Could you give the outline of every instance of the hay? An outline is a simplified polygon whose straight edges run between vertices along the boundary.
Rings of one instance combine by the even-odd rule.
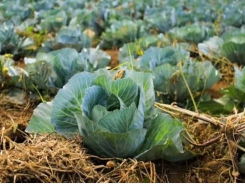
[[[86,153],[86,150],[81,147],[81,140],[78,138],[68,140],[56,134],[48,134],[46,135],[39,135],[33,138],[28,137],[24,143],[17,143],[13,141],[6,136],[2,135],[1,140],[2,149],[0,157],[0,165],[2,166],[0,169],[0,182],[43,182],[48,183],[53,182],[57,182],[61,183],[66,182],[124,182],[122,183],[131,182],[156,182],[157,178],[154,164],[150,162],[140,162],[130,159],[103,159]]]
[[[175,117],[180,117],[185,121],[184,126],[186,127],[187,137],[184,133],[183,137],[189,144],[185,145],[187,149],[190,150],[199,155],[196,162],[192,164],[188,174],[186,180],[193,180],[190,182],[209,182],[213,183],[218,182],[230,182],[228,183],[241,181],[241,177],[239,171],[238,165],[239,159],[239,148],[241,151],[245,151],[239,144],[240,140],[245,138],[245,135],[242,133],[245,129],[245,112],[237,113],[226,117],[218,118],[212,117],[206,114],[201,114],[184,109],[179,107],[174,104],[170,105],[155,103],[156,107],[163,111],[168,113]]]

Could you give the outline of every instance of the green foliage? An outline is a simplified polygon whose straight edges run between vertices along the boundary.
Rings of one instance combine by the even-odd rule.
[[[40,26],[41,30],[49,32],[58,31],[59,29],[67,24],[67,16],[65,12],[66,11],[51,10],[50,11],[46,11],[42,16],[41,14],[42,18],[40,24]]]
[[[194,98],[201,97],[203,91],[209,88],[220,80],[221,77],[218,71],[213,66],[210,61],[198,62],[193,61],[189,56],[189,53],[181,47],[174,48],[170,46],[163,48],[156,48],[152,47],[146,50],[143,56],[139,58],[139,64],[136,64],[140,70],[147,71],[152,73],[154,77],[154,86],[155,90],[161,93],[161,100],[165,103],[179,102],[180,103],[185,104],[191,99],[190,90]]]
[[[28,91],[36,92],[37,90],[46,93],[50,93],[56,94],[58,89],[63,87],[72,76],[79,72],[84,71],[88,71],[92,72],[100,68],[106,67],[110,61],[110,56],[100,50],[94,49],[87,49],[79,53],[74,49],[66,48],[46,53],[39,52],[36,57],[32,63],[26,63],[24,69],[13,65],[15,61],[9,63],[10,59],[7,59],[8,61],[2,57],[1,64],[1,82],[8,76],[8,83],[13,83],[14,86],[24,89]]]
[[[223,34],[222,38],[215,36],[204,42],[198,44],[199,51],[210,58],[218,58],[225,57],[231,62],[236,63],[239,65],[244,65],[245,60],[244,62],[245,55],[243,51],[245,46],[245,38],[244,40],[245,33],[242,32],[242,30],[236,30],[238,31],[233,31]]]
[[[125,43],[133,42],[135,41],[142,36],[146,34],[145,29],[144,31],[144,26],[142,21],[134,21],[128,20],[124,20],[122,21],[117,21],[113,22],[111,26],[104,32],[103,33],[101,37],[102,40],[100,46],[102,47],[100,48],[107,49],[113,47],[120,47]]]
[[[202,42],[204,43],[199,43],[198,46],[199,51],[203,54],[210,57],[211,58],[216,57],[216,58],[221,56],[221,48],[224,42],[223,39],[220,38],[216,36],[213,36],[215,37],[211,37],[209,40]]]
[[[32,50],[34,52],[38,50],[38,49],[47,38],[47,34],[46,31],[42,31],[35,32],[35,28],[31,25],[28,25],[26,29],[24,28],[26,30],[20,30],[23,28],[18,28],[17,33],[19,36],[26,37],[29,42],[28,44],[23,43],[26,53],[23,53],[27,56],[28,52],[26,51],[30,51]]]
[[[189,25],[182,27],[178,28],[178,27],[171,29],[168,33],[169,38],[173,41],[176,40],[182,42],[188,42],[197,44],[214,35],[214,31],[212,27],[209,27],[204,25],[192,24],[193,25]]]
[[[225,95],[225,96],[220,99],[226,98],[227,100],[228,101],[224,104],[225,106],[230,105],[232,110],[235,106],[238,109],[242,110],[244,109],[245,97],[245,67],[241,70],[236,67],[235,68],[235,80],[234,84],[232,84],[223,91]]]
[[[45,41],[44,44],[43,49],[46,53],[47,52],[54,50],[57,50],[63,48],[73,48],[77,50],[79,53],[83,48],[87,48],[91,47],[91,38],[90,38],[82,33],[80,29],[77,28],[75,29],[67,27],[62,27],[57,33],[54,39],[54,40]]]
[[[164,114],[157,114],[159,115],[155,118],[147,132],[146,136],[146,140],[139,151],[140,154],[136,156],[137,159],[142,160],[153,160],[162,159],[174,162],[184,160],[186,160],[193,157],[194,155],[193,154],[189,152],[184,150],[181,140],[181,132],[184,131],[184,128],[179,120],[173,119],[170,115]]]
[[[0,53],[6,53],[17,54],[21,46],[23,41],[19,39],[19,37],[14,31],[14,27],[10,25],[8,25],[4,24],[0,26]]]
[[[59,91],[54,100],[54,102],[51,114],[51,121],[54,126],[56,131],[61,134],[64,135],[68,136],[76,134],[78,131],[78,126],[73,113],[77,113],[81,112],[81,103],[83,98],[85,94],[85,89],[91,86],[95,77],[94,75],[86,72],[82,73],[79,73],[73,76],[67,84],[60,90]]]
[[[144,16],[144,21],[145,21],[148,28],[150,30],[152,29],[158,32],[159,33],[164,33],[168,31],[172,27],[171,16],[171,7],[169,6],[164,6],[166,7],[159,8],[153,7],[155,8],[150,8],[146,9]]]
[[[181,142],[180,133],[184,129],[180,121],[174,119],[168,115],[164,115],[160,113],[154,114],[154,96],[152,76],[141,72],[130,71],[126,70],[123,78],[115,80],[112,79],[110,74],[102,71],[96,75],[91,73],[85,72],[79,73],[73,76],[68,82],[58,93],[54,99],[52,107],[44,104],[37,107],[36,112],[43,112],[50,120],[49,125],[46,124],[47,120],[34,114],[28,126],[26,131],[38,133],[46,129],[48,132],[50,127],[54,127],[56,132],[69,138],[78,133],[82,136],[84,145],[93,153],[102,157],[120,157],[124,158],[133,157],[143,160],[152,160],[162,158],[171,161],[176,161],[185,160],[194,156],[193,154],[185,151]],[[43,130],[39,127],[40,123],[44,124]],[[50,108],[52,109],[50,115],[46,112],[50,112]]]
[[[174,48],[171,46],[170,46],[163,48],[151,47],[145,51],[144,55],[140,58],[140,66],[142,70],[153,70],[159,66],[163,64],[168,63],[172,65],[176,65],[179,61],[189,56],[189,55],[190,54],[180,47],[178,48]]]
[[[80,56],[81,61],[83,61],[83,64],[82,64],[85,71],[89,71],[92,72],[104,67],[108,66],[111,59],[111,57],[106,53],[99,49],[90,48],[88,49],[83,49],[80,54],[79,56]]]
[[[30,121],[31,122],[28,126],[25,131],[29,133],[37,133],[35,132],[42,133],[51,133],[55,131],[54,128],[50,122],[51,120],[50,118],[52,106],[54,104],[51,102],[46,102],[38,105],[38,106],[34,111],[32,117]]]
[[[245,56],[244,52],[245,44],[245,33],[242,33],[238,34],[231,34],[225,37],[224,44],[223,44],[221,49],[221,53],[226,57],[232,62],[234,63],[238,63],[240,65],[244,65],[245,61]]]
[[[165,46],[169,44],[169,40],[166,38],[165,38],[163,34],[159,34],[158,36],[148,35],[150,36],[145,36],[140,38],[136,41],[132,43],[128,43],[123,45],[119,50],[118,56],[119,62],[120,63],[127,62],[131,60],[131,59],[135,59],[143,55],[146,49],[147,49],[150,47],[161,47]]]
[[[242,7],[245,5],[244,1],[232,1],[228,4],[227,4],[223,11],[222,17],[222,21],[224,25],[228,26],[229,25],[233,26],[238,27],[242,26],[245,22],[244,13],[241,8]],[[237,8],[234,8],[235,7]]]
[[[69,23],[69,27],[73,28],[77,28],[78,25],[82,30],[89,28],[96,32],[98,36],[100,33],[100,26],[98,22],[97,23],[98,19],[102,21],[98,14],[99,10],[95,11],[87,9],[82,9],[77,13],[78,14],[74,16]]]
[[[171,67],[167,64],[162,65],[155,70],[156,82],[154,85],[156,86],[156,90],[158,90],[163,94],[162,98],[164,102],[178,102],[183,104],[187,104],[187,102],[191,100],[190,91],[194,98],[201,97],[203,91],[209,88],[220,80],[220,74],[209,61],[201,62],[196,63],[191,60],[186,60],[183,65],[183,67],[175,66],[177,67]],[[170,67],[172,71],[168,69]]]
[[[11,80],[10,78],[9,80],[8,73],[9,69],[12,65],[13,67],[14,62],[10,57],[4,56],[0,56],[0,89],[4,87],[6,86],[4,85],[9,85],[9,84]]]
[[[240,173],[243,173],[244,175],[245,171],[245,156],[244,153],[241,157],[241,159],[239,163],[238,164],[239,169]]]

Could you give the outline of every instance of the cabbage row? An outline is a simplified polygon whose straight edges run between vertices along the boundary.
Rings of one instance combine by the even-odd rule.
[[[244,83],[245,69],[239,70],[244,66],[245,31],[244,27],[245,1],[223,0],[201,2],[197,0],[169,0],[165,1],[157,0],[141,0],[133,2],[128,0],[77,1],[73,0],[3,0],[0,4],[0,67],[0,89],[16,88],[25,90],[30,94],[39,94],[41,98],[46,95],[55,96],[52,101],[40,103],[34,112],[26,131],[32,133],[56,132],[68,138],[72,137],[78,134],[83,138],[83,144],[93,153],[102,157],[136,158],[140,160],[147,160],[164,159],[170,161],[182,161],[193,157],[197,155],[186,149],[188,143],[184,141],[186,136],[182,120],[163,113],[154,107],[155,102],[166,103],[170,104],[176,101],[179,106],[193,110],[199,109],[214,114],[223,114],[232,112],[234,107],[240,110],[244,109],[245,97]],[[221,80],[222,75],[214,61],[227,61],[234,65],[235,80],[229,87],[223,90],[223,97],[214,100],[206,91]],[[119,65],[116,69],[106,70],[112,58],[104,50],[115,48],[119,50],[118,55]],[[24,59],[24,67],[17,67],[15,62]]]

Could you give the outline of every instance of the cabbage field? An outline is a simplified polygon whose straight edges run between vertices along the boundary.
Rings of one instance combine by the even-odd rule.
[[[135,0],[3,0],[0,3],[0,161],[0,182],[115,182],[196,182],[245,182],[245,38],[245,0]]]

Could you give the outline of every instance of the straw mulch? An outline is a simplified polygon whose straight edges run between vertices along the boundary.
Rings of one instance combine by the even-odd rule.
[[[47,135],[38,135],[35,137],[28,137],[24,143],[16,143],[6,136],[1,136],[1,141],[2,149],[0,159],[0,182],[60,182],[120,182],[157,182],[157,178],[154,164],[150,162],[140,162],[130,159],[102,159],[92,155],[86,154],[86,150],[81,148],[81,141],[78,137],[71,140],[68,140],[56,134],[51,134]]]

